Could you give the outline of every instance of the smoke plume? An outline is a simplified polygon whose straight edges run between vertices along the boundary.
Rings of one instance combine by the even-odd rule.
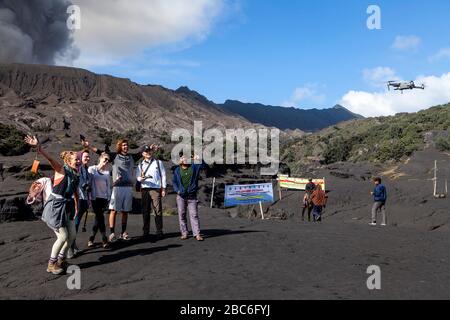
[[[52,65],[56,63],[70,64],[79,54],[78,50],[74,47],[72,33],[67,26],[66,22],[68,18],[67,9],[71,2],[68,0],[0,0],[0,63],[10,63],[14,62],[23,63],[35,63]]]

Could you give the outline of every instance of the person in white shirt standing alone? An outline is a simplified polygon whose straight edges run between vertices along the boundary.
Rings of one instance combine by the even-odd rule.
[[[143,237],[150,237],[150,216],[152,207],[155,215],[156,235],[158,240],[163,239],[163,223],[162,200],[166,195],[166,173],[162,161],[154,158],[154,153],[158,151],[159,147],[155,145],[150,146],[145,146],[142,151],[142,155],[144,159],[138,166],[136,175],[140,186],[142,197],[143,230]]]

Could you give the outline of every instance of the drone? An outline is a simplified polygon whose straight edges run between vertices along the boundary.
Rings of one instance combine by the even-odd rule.
[[[416,85],[414,81],[407,82],[395,81],[388,81],[387,84],[389,92],[392,86],[395,89],[393,90],[401,91],[402,95],[404,90],[422,89],[423,91],[425,88],[425,84],[423,84],[419,86]]]

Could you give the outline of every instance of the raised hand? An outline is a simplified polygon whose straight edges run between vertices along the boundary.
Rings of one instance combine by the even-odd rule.
[[[39,140],[34,136],[27,135],[24,139],[25,142],[31,146],[38,146],[39,144]]]
[[[89,148],[89,144],[90,145],[88,141],[86,140],[82,140],[84,141],[81,141],[82,146],[85,148]]]

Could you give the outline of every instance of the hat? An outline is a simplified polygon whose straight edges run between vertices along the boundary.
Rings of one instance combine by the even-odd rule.
[[[153,150],[147,145],[142,148],[142,153],[146,152],[147,153],[151,152]]]

